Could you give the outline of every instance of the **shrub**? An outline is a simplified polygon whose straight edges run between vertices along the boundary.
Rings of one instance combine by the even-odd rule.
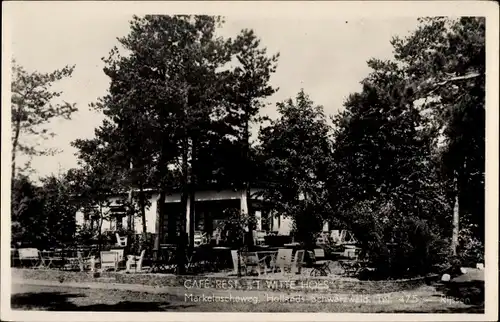
[[[449,257],[449,247],[447,241],[441,237],[439,229],[424,219],[408,215],[399,214],[395,207],[386,204],[382,207],[378,207],[373,203],[360,203],[353,209],[351,229],[358,240],[362,249],[361,257],[368,260],[371,267],[375,268],[375,272],[372,278],[399,278],[425,275],[435,270],[436,266],[445,262]]]
[[[305,201],[294,207],[293,212],[291,216],[293,220],[293,225],[291,234],[294,236],[294,240],[298,242],[307,249],[311,249],[315,248],[317,238],[321,233],[323,226],[323,219],[320,213],[324,210],[318,205],[309,201]]]
[[[484,263],[484,256],[485,252],[484,245],[478,238],[474,236],[471,227],[466,227],[460,231],[459,236],[459,246],[457,250],[457,256],[460,262],[461,266],[472,267],[476,267],[476,263]]]
[[[254,223],[255,217],[246,215],[241,215],[238,210],[234,209],[227,209],[224,211],[226,220],[222,221],[218,227],[214,227],[221,232],[221,242],[231,247],[239,249],[244,246],[245,237],[248,233],[246,227]]]

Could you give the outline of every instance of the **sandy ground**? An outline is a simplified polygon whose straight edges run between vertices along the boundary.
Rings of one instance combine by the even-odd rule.
[[[11,303],[13,310],[83,311],[172,311],[181,312],[185,311],[196,312],[331,312],[354,313],[484,313],[484,306],[469,305],[444,295],[433,286],[424,286],[409,292],[399,292],[377,295],[327,294],[273,293],[261,291],[247,291],[225,290],[216,292],[208,289],[189,289],[180,287],[158,289],[136,285],[111,285],[103,283],[83,284],[71,284],[43,281],[18,281],[13,281]]]

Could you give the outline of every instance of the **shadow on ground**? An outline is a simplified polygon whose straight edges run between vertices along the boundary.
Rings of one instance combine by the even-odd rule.
[[[446,297],[455,299],[462,302],[468,305],[479,306],[484,305],[485,298],[484,287],[484,282],[456,282],[452,283],[442,284],[436,286],[436,290],[443,293]]]
[[[442,309],[440,310],[433,310],[432,313],[435,314],[442,313],[446,313],[453,314],[451,313],[476,314],[482,314],[485,312],[484,307],[484,305],[473,305],[475,306],[466,307],[462,307],[458,308],[458,307]],[[396,310],[390,313],[410,313],[415,314],[420,313],[425,314],[429,312],[422,312],[422,310]],[[386,311],[381,311],[377,313],[386,313]]]
[[[178,305],[174,305],[168,302],[159,303],[155,302],[123,301],[113,304],[75,305],[70,299],[86,297],[85,295],[68,293],[54,292],[35,293],[31,292],[12,295],[11,300],[11,305],[13,310],[36,310],[59,311],[132,311],[140,312],[165,311],[182,309],[192,306],[183,304]]]

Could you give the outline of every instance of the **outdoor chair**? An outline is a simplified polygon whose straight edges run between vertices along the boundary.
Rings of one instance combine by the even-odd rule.
[[[231,254],[233,266],[233,271],[237,276],[238,274],[238,251],[236,250],[231,250]],[[240,267],[243,268],[244,266],[244,262],[242,258],[240,258]]]
[[[266,231],[261,230],[257,230],[256,232],[255,230],[255,235],[254,244],[257,245],[261,245],[265,244],[265,241]]]
[[[245,266],[245,273],[248,273],[247,269],[250,268],[253,270],[256,269],[258,275],[260,276],[261,274],[261,269],[265,275],[266,271],[266,267],[267,268],[265,260],[265,257],[261,259],[259,259],[257,253],[255,252],[250,252],[245,254],[244,258]]]
[[[17,249],[13,248],[11,248],[11,267],[15,267],[16,265],[16,261],[19,262],[19,257]]]
[[[294,274],[300,274],[301,270],[304,260],[305,254],[305,250],[297,250],[293,259],[291,266],[291,273]]]
[[[118,253],[113,251],[101,251],[100,254],[101,271],[105,270],[107,268],[113,268],[115,272],[116,270],[117,272],[118,264]]]
[[[356,238],[354,236],[350,231],[346,230],[341,230],[340,235],[340,243],[345,244],[356,244],[357,242]]]
[[[291,264],[292,260],[293,249],[286,249],[283,248],[279,249],[274,263],[271,264],[273,272],[279,267],[282,273],[284,273],[286,269],[290,268],[292,263]]]
[[[342,242],[341,238],[341,234],[340,230],[331,230],[330,234],[330,238],[334,244],[340,245]]]
[[[132,267],[136,268],[135,269],[135,272],[141,272],[142,270],[142,265],[145,253],[145,250],[142,250],[140,254],[140,256],[130,255],[128,255],[128,258],[126,264],[126,272],[130,273],[132,271]]]
[[[61,264],[63,264],[63,257],[62,250],[58,249],[59,250],[54,250],[44,251],[40,252],[41,258],[41,266],[48,268],[59,266],[59,268],[61,268]]]
[[[115,252],[118,254],[118,264],[116,265],[120,266],[124,261],[124,249],[110,249],[110,251]]]
[[[344,272],[345,275],[348,276],[354,276],[358,274],[362,267],[360,263],[358,261],[346,260],[340,260],[339,263]]]
[[[81,251],[77,251],[78,264],[80,271],[84,272],[87,268],[92,272],[96,271],[95,270],[95,256],[93,256],[83,257]]]
[[[327,276],[330,271],[329,266],[329,262],[328,260],[324,260],[325,256],[324,250],[322,249],[314,249],[314,251],[313,252],[309,251],[309,255],[312,263],[312,269],[310,275],[313,276]]]
[[[202,245],[207,243],[207,239],[206,234],[200,231],[195,231],[194,234],[194,247],[198,247]]]
[[[221,230],[219,229],[215,229],[212,234],[211,240],[213,240],[217,246],[218,245],[219,245],[222,236],[221,235]]]
[[[40,267],[41,263],[42,264],[39,250],[35,248],[20,248],[22,249],[18,249],[19,261],[22,264],[28,262],[31,268],[35,268]]]
[[[126,247],[127,245],[127,239],[129,239],[125,236],[126,237],[120,237],[120,236],[117,232],[116,235],[117,241],[116,246],[121,247]]]
[[[353,245],[344,245],[344,257],[350,258],[354,259],[358,257],[358,254],[360,249],[357,247]]]

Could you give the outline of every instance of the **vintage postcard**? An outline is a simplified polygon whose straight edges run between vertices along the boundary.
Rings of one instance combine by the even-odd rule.
[[[498,4],[491,2],[329,1],[307,2],[159,2],[138,1],[76,2],[71,1],[23,2],[11,1],[2,3],[2,293],[2,321],[79,321],[250,320],[254,321],[351,320],[496,320],[498,294]]]

